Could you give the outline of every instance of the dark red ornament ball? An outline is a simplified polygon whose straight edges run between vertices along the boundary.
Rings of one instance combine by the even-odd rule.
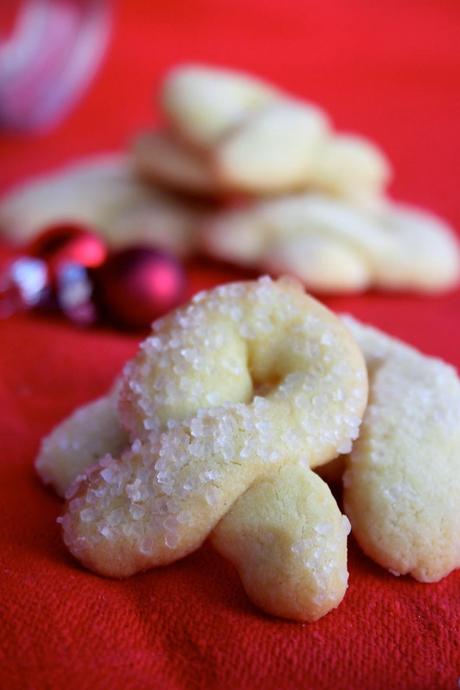
[[[23,250],[29,256],[46,264],[50,291],[48,309],[59,309],[71,320],[80,325],[89,325],[97,320],[98,315],[94,302],[92,274],[106,261],[108,251],[104,240],[87,226],[73,222],[63,222],[51,226],[36,236]]]
[[[137,246],[124,249],[111,254],[97,273],[97,297],[98,305],[113,322],[126,328],[146,328],[154,320],[179,304],[184,297],[185,285],[185,275],[181,264],[173,255],[165,251],[141,246]]]

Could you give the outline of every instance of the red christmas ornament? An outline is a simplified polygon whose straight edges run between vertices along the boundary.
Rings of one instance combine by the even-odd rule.
[[[97,273],[97,298],[101,307],[113,321],[127,328],[143,328],[149,326],[153,320],[177,305],[183,297],[185,285],[185,275],[181,265],[174,256],[162,250],[139,246],[125,249],[112,254]]]
[[[37,236],[25,249],[26,254],[40,259],[46,262],[48,266],[51,280],[55,281],[60,268],[67,263],[78,264],[85,268],[96,268],[104,262],[107,256],[107,248],[102,238],[84,226],[69,222],[52,226]]]
[[[107,248],[102,238],[84,226],[69,222],[52,226],[37,236],[25,249],[28,255],[46,263],[54,308],[58,307],[69,319],[81,325],[89,325],[95,322],[98,316],[93,297],[94,288],[92,275],[95,270],[102,265],[107,256]]]

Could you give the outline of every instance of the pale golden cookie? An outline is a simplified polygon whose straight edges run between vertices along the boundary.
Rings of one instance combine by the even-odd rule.
[[[366,204],[382,192],[390,177],[390,164],[381,150],[374,144],[363,137],[336,134],[331,127],[328,116],[318,107],[306,101],[294,98],[248,75],[218,68],[184,65],[173,69],[165,79],[160,96],[166,118],[174,136],[160,134],[160,140],[141,154],[141,166],[152,171],[156,181],[193,193],[216,194],[216,185],[219,192],[264,195],[307,190],[319,190]]]
[[[141,242],[168,249],[179,255],[187,255],[195,249],[195,229],[206,211],[205,207],[184,200],[146,184],[137,177],[129,158],[121,155],[111,155],[88,158],[31,179],[15,187],[0,199],[0,232],[15,242],[23,242],[50,225],[63,222],[73,222],[85,224],[99,232],[112,247]]]
[[[203,249],[211,255],[240,264],[252,266],[276,274],[289,273],[303,280],[309,288],[319,291],[359,291],[373,286],[386,289],[413,290],[425,292],[435,292],[453,287],[458,281],[460,273],[460,258],[459,247],[453,231],[445,222],[426,212],[386,200],[369,208],[361,208],[324,196],[313,194],[303,194],[267,201],[254,202],[233,210],[223,210],[205,221],[200,236]]]
[[[328,122],[324,113],[317,108],[290,101],[284,101],[271,105],[246,120],[244,125],[232,131],[218,142],[213,152],[213,156],[217,177],[222,183],[222,187],[252,194],[270,194],[305,188],[314,178],[314,169],[321,154],[321,150],[328,133]]]
[[[65,540],[72,552],[90,568],[107,575],[124,576],[149,567],[173,561],[198,547],[234,502],[259,477],[269,475],[282,465],[303,462],[306,467],[324,463],[339,453],[349,452],[352,439],[356,438],[367,395],[366,373],[361,353],[334,314],[303,293],[299,285],[285,280],[274,283],[266,278],[257,282],[226,285],[195,297],[191,303],[156,323],[153,335],[144,342],[138,355],[126,368],[120,402],[121,419],[131,434],[132,446],[118,458],[106,457],[76,489],[63,521]]]
[[[381,257],[381,261],[375,260],[377,286],[390,289],[399,288],[424,292],[436,292],[451,288],[458,284],[460,273],[460,254],[458,240],[454,229],[443,219],[428,211],[405,204],[388,202],[379,207],[375,207],[371,215],[382,232],[394,241],[395,247],[388,255]]]
[[[327,487],[302,464],[282,467],[273,476],[259,480],[240,497],[211,534],[214,547],[238,566],[248,595],[257,605],[269,613],[293,619],[312,621],[324,615],[339,604],[345,592],[348,578],[346,563],[346,536],[349,530],[349,523],[341,514]],[[36,464],[37,471],[45,483],[51,482],[58,493],[63,496],[75,480],[80,481],[80,475],[94,465],[96,454],[100,457],[121,452],[128,442],[114,411],[114,398],[108,396],[80,408],[46,438]],[[345,456],[340,457],[318,468],[321,474],[330,474],[329,468]]]
[[[355,442],[344,478],[344,505],[352,525],[354,536],[367,554],[394,574],[409,574],[423,582],[437,581],[460,565],[460,381],[454,369],[440,360],[429,357],[373,328],[366,327],[347,317],[345,322],[365,353],[370,379],[370,400],[364,417],[359,439]]]

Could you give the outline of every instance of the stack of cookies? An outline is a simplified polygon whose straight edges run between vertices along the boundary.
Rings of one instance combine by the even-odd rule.
[[[208,199],[220,198],[222,207],[201,222],[196,242],[200,249],[215,257],[275,274],[289,273],[299,278],[311,289],[318,291],[358,291],[374,286],[386,289],[405,289],[429,292],[446,289],[457,283],[460,267],[458,246],[448,225],[432,215],[391,201],[384,194],[391,175],[391,166],[381,150],[366,138],[336,132],[327,114],[316,106],[302,101],[247,75],[196,66],[184,66],[171,71],[164,81],[160,96],[162,108],[168,122],[166,129],[145,133],[137,139],[133,150],[136,167],[143,177],[170,189]]]
[[[460,252],[452,228],[432,214],[391,201],[385,193],[391,174],[391,165],[379,147],[363,137],[336,132],[326,112],[252,76],[221,69],[186,64],[167,73],[159,94],[166,126],[138,135],[128,155],[105,157],[81,163],[15,189],[0,204],[0,227],[16,239],[24,239],[50,223],[69,219],[92,224],[114,245],[143,241],[171,250],[182,258],[197,252],[274,275],[290,273],[316,292],[353,292],[373,288],[435,292],[451,288],[459,281]]]
[[[160,93],[161,106],[168,123],[166,129],[143,134],[135,145],[135,156],[140,169],[155,180],[184,192],[207,196],[241,194],[255,196],[278,195],[315,190],[326,194],[365,202],[379,194],[390,177],[390,167],[384,155],[370,142],[364,138],[336,133],[327,114],[317,106],[296,99],[252,77],[227,71],[194,66],[175,68],[167,75]]]

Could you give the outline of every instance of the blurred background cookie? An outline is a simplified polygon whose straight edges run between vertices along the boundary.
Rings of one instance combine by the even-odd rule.
[[[145,182],[136,174],[128,156],[112,154],[83,159],[49,173],[44,174],[18,185],[6,194],[0,202],[0,233],[16,243],[28,240],[44,228],[57,223],[71,221],[88,225],[101,234],[110,246],[120,246],[135,242],[146,242],[169,250],[180,256],[188,255],[195,248],[194,230],[205,211],[205,205],[174,195]]]
[[[392,290],[416,290],[424,292],[434,292],[454,286],[458,280],[460,269],[460,256],[453,230],[435,216],[411,207],[384,200],[372,208],[360,208],[324,195],[305,194],[257,202],[215,214],[204,222],[201,234],[201,245],[210,255],[277,274],[287,273],[297,276],[312,290],[328,292],[350,292],[375,287]]]
[[[336,135],[326,113],[317,106],[294,98],[247,75],[228,70],[196,65],[184,65],[174,69],[165,77],[159,99],[172,133],[143,139],[134,146],[134,157],[141,171],[149,171],[157,182],[193,193],[212,195],[218,192],[263,195],[286,193],[307,189],[319,189],[338,196],[365,198],[382,192],[390,177],[390,163],[376,145],[362,137]]]

